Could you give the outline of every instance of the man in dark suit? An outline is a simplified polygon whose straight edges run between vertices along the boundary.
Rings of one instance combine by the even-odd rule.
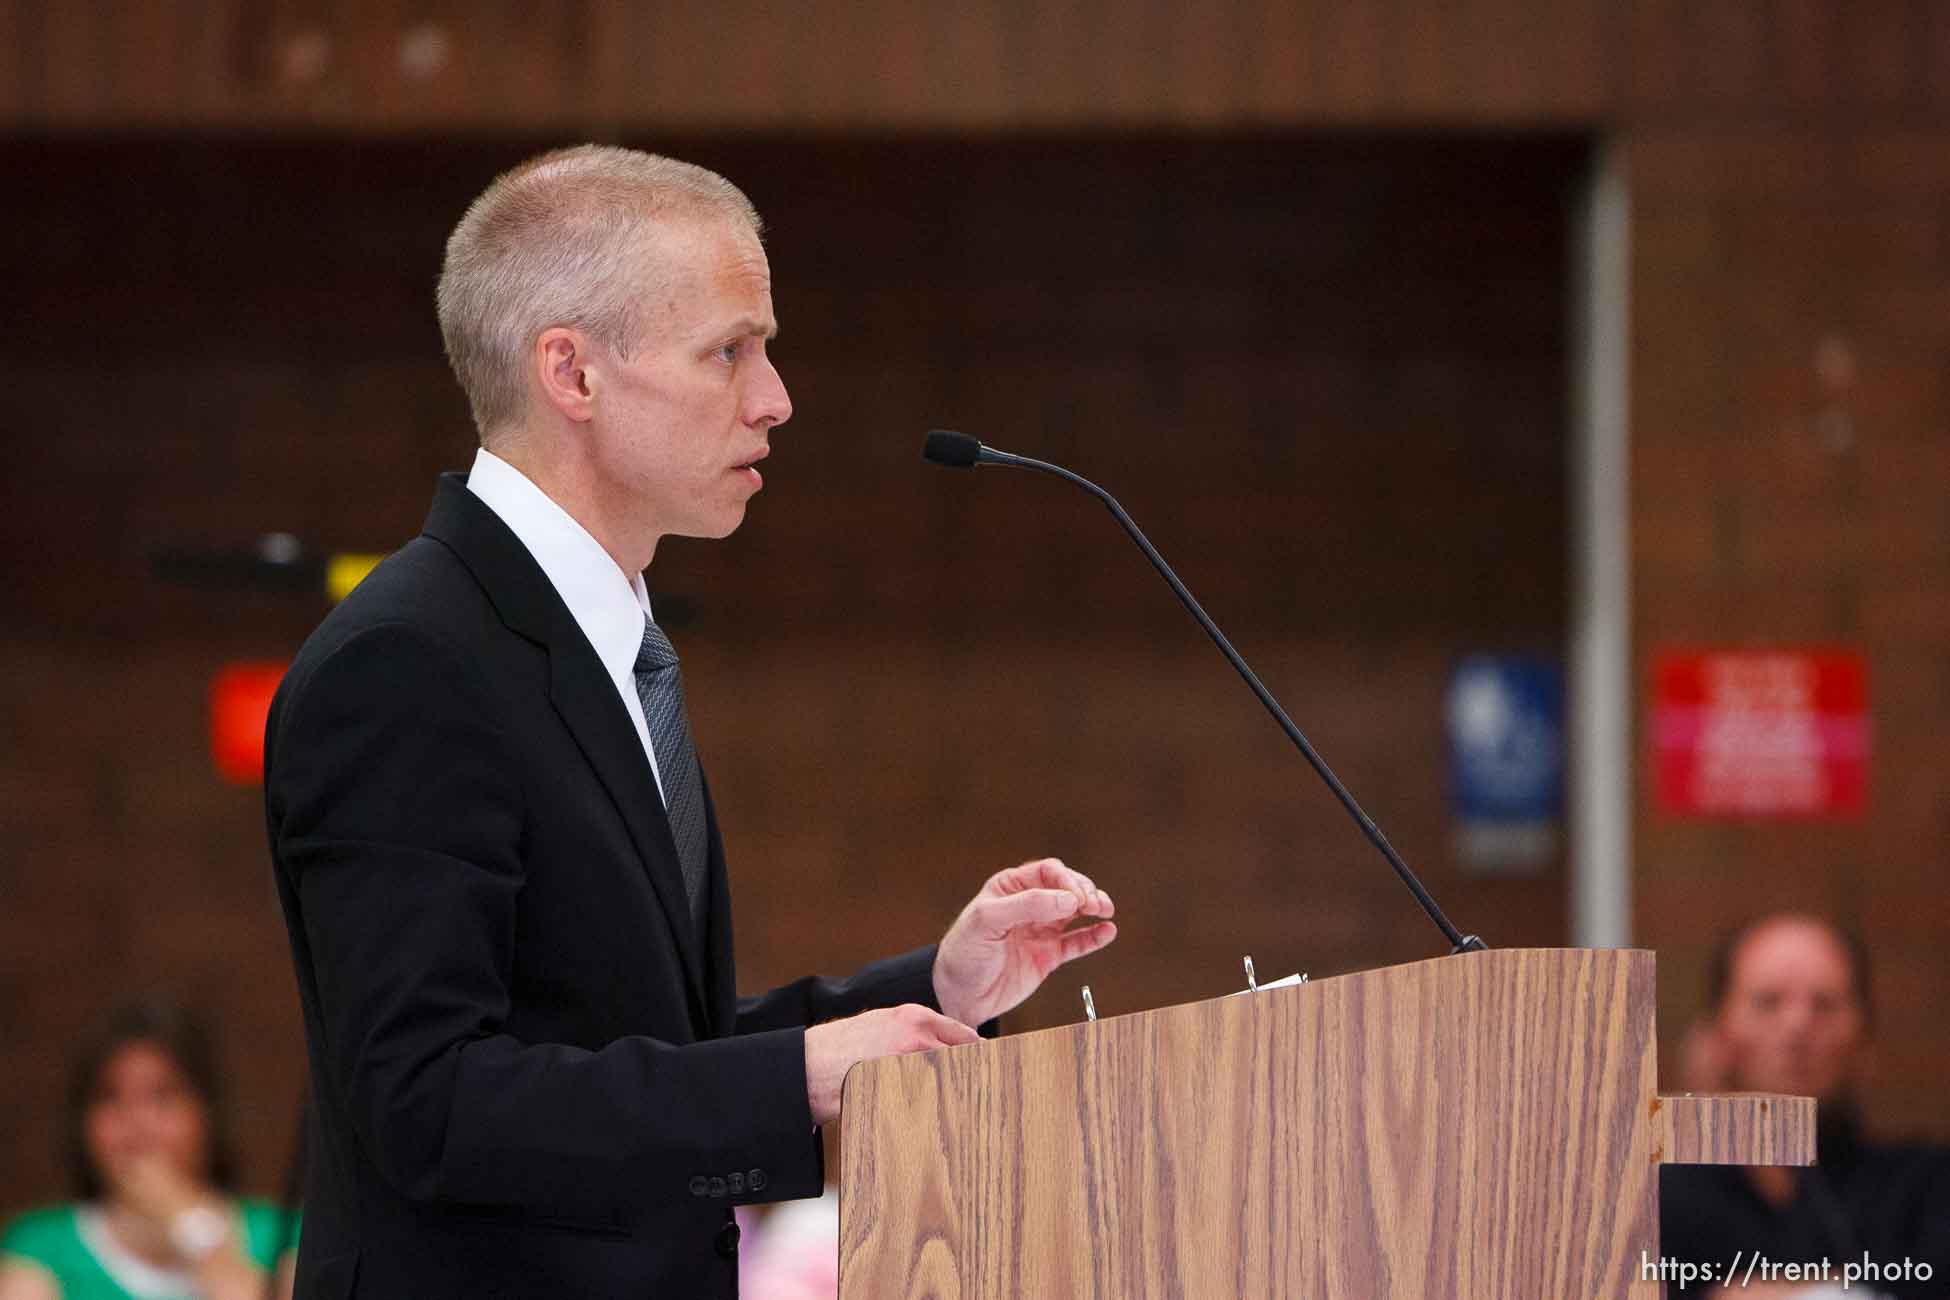
[[[728,181],[683,163],[618,149],[583,147],[537,158],[493,182],[453,232],[438,294],[443,336],[483,438],[472,473],[442,478],[424,533],[382,564],[309,638],[273,703],[266,748],[268,830],[304,1008],[314,1102],[299,1297],[734,1296],[737,1205],[819,1194],[824,1180],[816,1125],[835,1117],[845,1069],[872,1056],[957,1045],[1034,991],[1052,969],[1114,938],[1111,900],[1085,876],[1047,859],[993,875],[937,944],[875,964],[844,980],[808,979],[744,1001],[736,996],[729,896],[719,827],[692,743],[674,649],[653,620],[641,576],[662,536],[722,537],[736,528],[761,481],[755,466],[792,408],[765,345],[776,330],[756,213]]]

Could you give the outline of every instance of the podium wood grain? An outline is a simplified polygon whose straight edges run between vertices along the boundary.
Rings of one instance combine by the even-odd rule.
[[[1813,1098],[1770,1094],[1686,1094],[1660,1096],[1653,1101],[1655,1157],[1664,1164],[1724,1164],[1807,1165],[1815,1163],[1815,1103]]]
[[[1738,1123],[1760,1112],[1737,1107],[1718,1118],[1693,1106],[1656,1110],[1653,954],[1629,950],[1501,950],[1433,960],[860,1065],[844,1088],[841,1286],[843,1300],[1131,1297],[1415,1297],[1657,1297],[1660,1284],[1639,1280],[1641,1251],[1656,1257],[1656,1162],[1697,1134],[1687,1153],[1736,1157],[1757,1131],[1773,1134],[1790,1151],[1795,1133]]]

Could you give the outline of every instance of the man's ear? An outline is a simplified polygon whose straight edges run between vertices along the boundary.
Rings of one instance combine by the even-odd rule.
[[[593,417],[592,391],[587,371],[594,363],[589,337],[580,331],[566,327],[552,327],[538,336],[531,354],[531,365],[543,399],[556,412],[572,421],[586,422]]]

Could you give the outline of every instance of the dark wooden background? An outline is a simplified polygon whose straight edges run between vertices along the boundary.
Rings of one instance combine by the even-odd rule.
[[[1877,1113],[1890,1128],[1946,1130],[1934,1090],[1950,1056],[1931,1009],[1950,972],[1942,891],[1950,809],[1950,439],[1945,438],[1950,21],[1930,3],[1420,3],[1235,6],[808,6],[774,23],[769,6],[330,4],[33,4],[0,2],[0,266],[11,302],[0,322],[0,562],[9,613],[0,642],[0,1209],[62,1194],[52,1128],[75,1030],[118,992],[168,984],[206,998],[223,1020],[254,1187],[269,1187],[286,1153],[303,1052],[254,791],[217,781],[207,759],[204,690],[220,662],[288,654],[325,608],[315,596],[203,592],[151,578],[157,544],[237,546],[277,529],[329,548],[387,549],[416,530],[437,472],[469,457],[466,410],[440,356],[430,297],[445,230],[493,171],[542,146],[593,135],[667,150],[724,169],[766,212],[783,332],[776,354],[796,403],[746,527],[729,543],[668,545],[651,582],[697,607],[679,642],[732,854],[742,970],[752,985],[931,938],[988,869],[1055,851],[1116,890],[1126,937],[1023,1008],[1017,1027],[1074,1018],[1086,979],[1107,1013],[1236,988],[1243,952],[1267,975],[1362,968],[1436,953],[1438,938],[1097,506],[1051,482],[922,466],[920,432],[939,423],[1073,465],[1118,492],[1459,920],[1501,946],[1567,941],[1564,864],[1515,880],[1465,877],[1449,855],[1440,692],[1459,653],[1559,647],[1567,625],[1566,204],[1598,141],[1616,141],[1632,173],[1634,641],[1641,659],[1671,641],[1839,640],[1869,652],[1878,731],[1872,818],[1841,826],[1753,827],[1636,818],[1635,938],[1660,950],[1666,1045],[1695,1008],[1705,948],[1723,925],[1777,903],[1818,908],[1869,930],[1885,995]],[[1856,359],[1852,386],[1825,390],[1813,362],[1825,340]]]

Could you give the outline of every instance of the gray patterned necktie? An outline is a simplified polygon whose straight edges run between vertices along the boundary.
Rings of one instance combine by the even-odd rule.
[[[636,688],[648,728],[694,924],[702,931],[706,907],[707,833],[700,772],[687,719],[677,654],[665,633],[648,617],[634,669]]]

